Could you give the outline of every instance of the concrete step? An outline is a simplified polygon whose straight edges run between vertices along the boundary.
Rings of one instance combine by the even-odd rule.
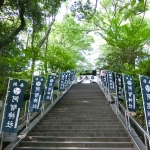
[[[101,121],[91,122],[93,121],[89,122],[84,121],[86,122],[78,122],[80,121],[73,122],[69,121],[71,122],[64,122],[58,121],[60,122],[56,121],[52,121],[52,119],[50,123],[50,121],[45,121],[38,123],[38,125],[42,125],[42,124],[46,125],[50,124],[48,125],[57,125],[59,122],[60,127],[62,125],[79,125],[79,124],[83,126],[84,125],[94,125],[92,124],[97,125],[110,125],[110,126],[115,124],[115,125],[119,125],[122,123],[118,122],[116,123],[116,121],[108,121],[104,122],[106,121],[100,122]]]
[[[67,141],[69,142],[70,140],[70,142],[74,141],[78,142],[76,141],[89,142],[131,142],[131,139],[128,137],[60,137],[62,136],[58,137],[44,136],[27,136],[26,139],[26,141],[65,141],[63,142]]]
[[[86,148],[86,147],[90,148],[99,147],[103,148],[101,147],[110,148],[124,148],[124,147],[128,148],[133,147],[133,143],[131,142],[88,142],[90,141],[86,142],[87,141],[82,142],[76,141],[78,142],[74,141],[70,142],[69,140],[69,142],[67,141],[63,142],[65,141],[62,142],[58,141],[60,142],[54,141],[23,141],[22,143],[21,141],[20,147],[26,147],[24,146],[32,147],[30,146],[37,147],[81,147]]]
[[[87,148],[83,147],[85,148],[79,147],[41,147],[43,148],[39,147],[30,147],[26,146],[24,147],[16,147],[15,150],[138,150],[135,148]]]
[[[98,117],[95,121],[95,119],[90,119],[84,118],[86,119],[83,118],[79,119],[81,118],[77,119],[72,118],[64,119],[63,118],[61,119],[54,118],[53,121],[54,122],[58,123],[56,122],[60,123],[58,122],[63,123],[63,122],[66,123],[64,122],[70,123],[68,122],[77,123],[81,123],[79,122],[84,123],[88,123],[93,122],[102,124],[100,123],[105,122],[106,123],[107,121],[107,123],[111,122],[115,122],[118,121],[115,117],[114,119],[112,118],[108,118],[108,120],[105,119],[107,118],[103,119],[105,118],[99,119]],[[46,122],[47,122],[51,123],[52,118],[48,118],[50,119],[46,119],[42,120],[43,124]]]
[[[31,131],[36,132],[48,132],[55,133],[59,132],[64,133],[71,133],[69,132],[74,133],[86,133],[84,134],[89,133],[95,133],[93,132],[100,133],[110,133],[111,132],[112,134],[111,130],[112,132],[112,129],[108,128],[110,129],[106,128],[108,129],[49,129],[47,128],[43,129],[45,128],[41,128],[39,129],[36,128]],[[124,133],[127,131],[125,131],[121,129],[122,130],[118,129],[113,129],[113,132],[113,133],[117,132]]]
[[[119,133],[113,132],[104,132],[100,133],[90,132],[91,131],[87,132],[80,132],[74,133],[76,132],[71,132],[71,131],[66,133],[62,132],[57,131],[59,132],[34,132],[34,131],[28,134],[30,137],[30,135],[33,136],[59,136],[70,137],[74,136],[78,137],[82,136],[83,137],[90,137],[88,136],[93,137],[112,137],[110,136],[115,137],[128,137],[128,133],[126,132],[117,132]]]
[[[83,125],[85,126],[77,125],[68,125],[64,126],[56,125],[45,125],[41,124],[43,125],[39,125],[34,128],[37,129],[50,129],[50,127],[53,129],[58,129],[56,130],[63,129],[79,129],[80,127],[80,130],[85,129],[89,130],[90,129],[100,130],[103,129],[110,129],[110,125]],[[113,128],[113,130],[117,129],[118,130],[125,129],[120,125],[112,125],[111,127],[111,131]]]

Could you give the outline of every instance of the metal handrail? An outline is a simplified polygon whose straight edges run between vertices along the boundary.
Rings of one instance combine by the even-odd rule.
[[[5,150],[13,150],[18,144],[27,134],[31,129],[32,131],[32,129],[42,118],[42,117],[46,115],[50,109],[54,107],[54,106],[66,92],[70,89],[73,84],[76,84],[76,82],[71,82],[70,86],[63,92],[61,92],[59,96],[53,101],[54,102],[49,105],[48,106],[41,115],[40,112],[38,113],[36,119],[35,117],[35,121],[34,119],[33,122],[28,125],[28,127],[23,130],[18,136],[18,138],[15,144],[13,142],[12,146],[11,144],[6,147]],[[41,105],[40,109],[42,107]]]
[[[132,123],[134,123],[138,129],[143,135],[144,136],[140,135],[141,136],[142,136],[145,141],[142,142],[145,144],[145,150],[148,150],[149,144],[148,140],[149,141],[150,141],[150,137],[149,135],[140,125],[131,115],[131,114],[128,113],[128,119],[132,121]],[[116,102],[116,97],[114,97],[114,95],[112,95],[104,84],[104,83],[99,80],[98,83],[98,84],[103,92],[108,101],[112,102],[111,101],[110,96],[110,94],[112,98],[113,97],[113,98]],[[125,108],[122,104],[118,102],[116,106],[115,106],[116,108],[118,104],[118,107],[122,109],[122,110],[125,114],[126,115],[127,110]],[[125,128],[128,128],[128,124],[124,125],[127,127]],[[119,113],[121,113],[120,111],[119,109]],[[127,131],[130,132],[130,130]]]

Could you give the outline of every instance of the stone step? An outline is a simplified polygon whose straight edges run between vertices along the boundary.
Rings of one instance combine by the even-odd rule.
[[[74,141],[78,142],[76,141],[80,141],[85,142],[83,141],[90,142],[92,141],[97,142],[131,142],[131,139],[128,137],[63,137],[59,136],[61,137],[57,137],[45,136],[47,137],[43,136],[27,136],[26,139],[26,141],[69,141],[67,142],[71,141],[70,142]]]
[[[91,123],[91,124],[95,123],[95,125],[100,124],[98,125],[106,124],[107,125],[109,123],[116,124],[114,123],[119,124],[115,122],[118,121],[117,119],[113,120],[114,119],[108,120],[85,120],[87,119],[83,120],[70,120],[72,119],[68,120],[70,119],[66,120],[55,120],[51,121],[53,120],[51,119],[47,120],[42,120],[42,124],[47,123],[57,124],[58,123],[63,124],[67,123],[66,124],[70,123],[75,124],[73,123],[80,124],[80,123],[83,124]]]
[[[63,119],[69,118],[80,119],[80,118],[83,119],[81,118],[85,119],[84,118],[88,119],[92,119],[93,118],[92,114],[86,114],[86,115],[82,113],[80,115],[76,113],[75,115],[75,113],[69,114],[67,117],[67,114],[62,114],[62,115],[58,113],[59,114],[55,114],[47,115],[42,119],[44,120],[52,118],[57,119],[62,119],[63,116]],[[100,120],[107,117],[108,118],[118,119],[115,117],[117,116],[115,116],[111,114],[110,115],[106,114],[105,114],[102,116],[96,113],[93,113],[94,117]]]
[[[53,125],[51,126],[55,125],[59,125],[58,124],[61,126],[63,126],[70,125],[68,126],[73,125],[85,126],[88,125],[107,125],[105,126],[110,125],[110,127],[115,124],[115,125],[119,125],[122,123],[117,122],[119,123],[115,122],[88,122],[90,123],[84,122],[73,122],[75,123],[69,122],[55,122],[51,121],[51,122],[46,121],[48,122],[44,121],[46,122],[41,123],[43,122],[38,123],[38,125],[43,125],[41,124],[46,125]]]
[[[89,141],[93,142],[91,141],[100,142],[131,142],[131,139],[128,137],[63,137],[59,136],[61,137],[45,136],[47,137],[43,136],[27,136],[26,139],[26,141],[77,141],[75,142],[79,141],[81,142],[82,140],[82,142],[86,141],[87,142]]]
[[[66,133],[62,132],[32,132],[27,135],[32,136],[59,136],[70,137],[74,136],[78,137],[82,136],[83,137],[90,137],[88,136],[93,137],[112,137],[110,136],[115,137],[128,137],[128,136],[127,132],[117,132],[119,133],[115,132],[104,132],[100,133],[90,132],[91,131],[87,132],[76,132],[78,133],[72,132],[71,131]]]
[[[138,150],[135,148],[88,148],[74,147],[63,147],[65,148],[59,147],[51,147],[53,148],[49,147],[41,147],[43,148],[39,147],[30,147],[26,146],[24,147],[17,147],[13,150]]]
[[[103,114],[107,115],[111,115],[113,112],[109,109],[104,109],[106,108],[100,109],[99,107],[100,110],[97,109],[99,108],[95,108],[93,109],[98,110],[96,111],[92,110],[94,111],[91,110],[87,111],[89,110],[86,110],[90,108],[85,108],[85,110],[81,108],[82,109],[76,109],[78,108],[74,109],[70,108],[71,109],[66,110],[62,108],[63,109],[52,110],[52,113],[49,115],[56,113],[54,114],[59,113],[60,113],[61,116],[61,112],[63,114],[70,114],[71,115],[78,112],[78,115],[80,113],[84,114],[83,113],[91,114],[91,113],[99,115],[98,114],[104,115]]]
[[[116,118],[107,118],[107,121],[106,118],[100,118],[102,119],[97,118],[96,120],[91,118],[84,118],[86,119],[82,118],[63,118],[65,119],[61,118],[57,119],[59,118],[45,118],[41,121],[44,123],[45,122],[51,122],[52,119],[54,123],[55,122],[70,122],[74,123],[79,122],[77,123],[83,122],[85,123],[96,122],[94,123],[98,122],[96,123],[100,122],[98,123],[105,122],[115,122],[119,120]]]
[[[94,133],[92,132],[101,133],[110,133],[111,132],[112,134],[111,130],[112,132],[112,129],[108,128],[110,129],[87,129],[89,130],[85,129],[55,129],[41,128],[40,129],[35,128],[31,131],[36,132],[48,132],[55,133],[59,132],[64,133],[71,133],[69,132],[74,133]],[[123,133],[127,132],[125,130],[115,129],[114,130],[113,128],[113,133],[117,132]]]
[[[93,148],[96,147],[115,148],[125,148],[123,147],[129,148],[134,146],[132,142],[84,142],[86,141],[82,142],[77,142],[73,141],[73,142],[68,141],[70,142],[66,141],[65,142],[63,141],[64,142],[51,141],[53,142],[49,141],[22,141],[20,145],[21,148],[22,146],[25,147],[25,146],[32,147],[30,146],[37,147],[82,147],[87,148],[85,147],[91,148],[89,147]]]
[[[57,130],[62,129],[79,129],[80,127],[80,131],[82,129],[99,129],[97,130],[106,129],[110,129],[110,126],[108,125],[86,125],[82,126],[78,125],[68,125],[64,126],[56,125],[45,125],[41,124],[43,125],[39,125],[34,128],[37,129],[50,129],[50,127],[53,129],[59,129]],[[111,130],[114,129],[112,130],[117,129],[119,130],[124,129],[121,125],[112,125],[111,128]]]

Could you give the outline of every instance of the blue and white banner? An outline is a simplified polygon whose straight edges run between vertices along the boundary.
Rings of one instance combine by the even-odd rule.
[[[67,78],[67,88],[70,84],[70,71],[68,71],[66,72]]]
[[[133,77],[129,75],[123,75],[124,81],[124,87],[126,99],[126,104],[129,111],[131,111],[135,112],[136,110],[136,97],[135,88],[134,84]]]
[[[64,84],[65,88],[69,87],[68,86],[68,73],[65,73]]]
[[[22,104],[23,99],[26,86],[26,81],[22,80],[15,79],[11,79],[9,82],[9,85],[7,93],[7,97],[6,99],[4,111],[2,121],[2,127],[1,131],[4,132],[13,133],[17,133],[18,122],[20,113],[20,111]]]
[[[147,128],[150,133],[150,77],[140,76],[141,90],[143,100],[145,115]]]
[[[113,72],[109,71],[107,71],[106,74],[107,81],[106,79],[108,89],[110,90],[114,90],[114,79]]]
[[[45,89],[44,95],[44,99],[42,100],[49,102],[50,102],[53,94],[54,85],[56,80],[56,75],[54,74],[50,74],[52,75],[48,75],[47,83]]]
[[[64,73],[60,73],[59,80],[59,88],[58,86],[59,91],[65,91],[65,75],[67,75],[63,72]]]
[[[76,70],[72,70],[71,72],[70,70],[70,81],[71,81],[75,80],[76,72]]]
[[[41,98],[43,90],[44,84],[44,77],[36,76],[35,77],[34,75],[32,84],[31,89],[30,98],[29,111],[32,112],[37,112],[39,111],[40,101],[41,103]]]
[[[121,75],[117,73],[115,74],[116,84],[116,92],[118,100],[123,100],[123,89],[122,91],[123,86],[122,75]]]

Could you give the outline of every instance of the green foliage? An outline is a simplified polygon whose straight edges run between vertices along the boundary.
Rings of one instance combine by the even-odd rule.
[[[8,78],[7,78],[0,76],[0,100],[4,101],[5,99],[6,94],[7,90]]]
[[[136,15],[146,12],[148,9],[148,3],[146,2],[143,1],[145,0],[139,1],[137,4],[136,0],[132,0],[131,3],[124,3],[124,5],[122,6],[120,6],[119,11],[121,13],[124,15],[124,20],[127,20],[134,17]]]
[[[138,74],[139,74],[150,77],[150,59],[148,59],[143,61],[141,60],[139,64],[139,68],[137,70]]]
[[[62,47],[54,46],[50,46],[48,50],[47,57],[48,68],[50,68],[52,72],[56,72],[65,71],[73,69],[77,68],[76,67],[75,55],[72,55],[69,51],[65,51],[67,50],[60,48]],[[45,59],[45,58],[46,57],[42,58]]]

